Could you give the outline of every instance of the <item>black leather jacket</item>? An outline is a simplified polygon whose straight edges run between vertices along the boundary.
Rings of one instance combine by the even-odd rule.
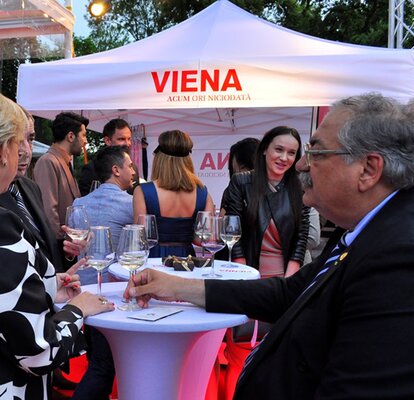
[[[227,189],[223,195],[222,205],[228,215],[239,215],[242,222],[242,238],[234,247],[232,253],[233,258],[245,257],[247,264],[258,269],[262,242],[264,233],[267,229],[271,218],[274,220],[279,233],[284,258],[285,270],[289,261],[294,260],[299,261],[302,265],[307,245],[309,229],[309,207],[302,206],[302,214],[301,223],[299,227],[295,225],[291,204],[287,190],[283,187],[283,181],[277,188],[275,193],[269,188],[265,196],[261,201],[259,205],[257,222],[256,226],[248,226],[246,211],[251,201],[252,189],[252,175],[255,171],[251,171],[234,174]]]

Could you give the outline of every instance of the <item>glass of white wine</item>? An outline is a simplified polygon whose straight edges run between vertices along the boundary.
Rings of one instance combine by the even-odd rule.
[[[145,264],[149,254],[149,249],[144,226],[142,225],[129,225],[122,228],[119,242],[117,252],[118,261],[120,265],[129,271],[130,279],[135,275],[137,269]],[[139,308],[135,299],[131,299],[126,305],[120,306],[117,308],[123,311],[132,311]]]
[[[240,240],[242,232],[240,217],[237,215],[224,215],[223,220],[221,234],[220,234],[222,239],[226,244],[228,248],[229,256],[227,267],[236,267],[238,264],[232,264],[231,260],[231,256],[233,245]]]
[[[102,272],[109,264],[113,260],[115,255],[113,251],[112,245],[110,228],[105,226],[94,226],[90,228],[90,233],[87,248],[87,262],[88,266],[93,267],[97,272],[97,289],[98,295],[101,295],[102,276]]]
[[[86,210],[84,206],[68,206],[66,212],[66,222],[67,230],[66,234],[73,240],[77,240],[81,241],[86,239],[88,235],[90,227],[88,216]]]

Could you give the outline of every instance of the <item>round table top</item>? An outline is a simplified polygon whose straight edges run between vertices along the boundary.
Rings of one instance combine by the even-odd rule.
[[[232,267],[227,267],[228,261],[216,260],[214,263],[214,268],[216,273],[222,275],[221,279],[229,280],[230,279],[240,279],[244,280],[259,279],[260,275],[259,271],[246,265],[232,262]],[[208,279],[202,275],[210,273],[211,267],[201,268],[196,268],[192,271],[176,271],[171,267],[163,267],[161,258],[150,258],[145,266],[137,270],[141,270],[145,268],[150,268],[185,278],[198,279]],[[118,263],[115,263],[109,266],[108,270],[116,279],[123,280],[129,280],[129,272]]]
[[[203,308],[195,306],[189,303],[177,302],[165,302],[154,300],[150,300],[149,311],[152,307],[176,309],[178,308],[183,311],[177,313],[153,322],[129,318],[140,311],[121,311],[116,307],[125,304],[122,301],[122,296],[126,287],[126,282],[112,282],[102,284],[102,295],[106,297],[109,301],[114,302],[116,306],[114,311],[91,316],[85,319],[85,324],[100,328],[107,328],[115,330],[143,332],[175,333],[182,332],[199,332],[225,328],[239,325],[248,321],[248,317],[244,315],[236,314],[214,313],[206,312]],[[96,293],[96,285],[82,286],[82,290]],[[64,305],[62,304],[56,304],[57,309]]]

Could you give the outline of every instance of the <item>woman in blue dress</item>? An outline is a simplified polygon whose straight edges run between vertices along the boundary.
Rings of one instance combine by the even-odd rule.
[[[193,143],[189,135],[178,130],[163,132],[158,139],[158,146],[155,150],[152,168],[152,181],[142,184],[135,189],[133,198],[134,218],[134,224],[138,219],[139,214],[152,214],[156,216],[159,239],[158,244],[150,250],[150,257],[161,257],[172,255],[184,257],[195,254],[192,245],[193,232],[195,219],[198,211],[207,211],[214,212],[214,205],[206,187],[195,174],[191,154]]]

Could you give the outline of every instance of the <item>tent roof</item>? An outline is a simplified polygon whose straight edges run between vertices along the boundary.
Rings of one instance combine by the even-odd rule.
[[[24,2],[13,0],[2,0],[0,10],[0,39],[8,38],[27,37],[31,37],[40,35],[59,34],[73,30],[74,20],[73,14],[65,7],[55,0],[28,0]]]
[[[39,157],[47,152],[50,146],[41,142],[34,140],[33,143],[33,157],[35,158],[39,158]]]
[[[123,117],[133,124],[144,123],[150,132],[153,123],[158,128],[179,120],[197,124],[201,134],[205,129],[217,132],[217,124],[226,119],[225,129],[232,131],[245,125],[238,118],[244,118],[246,126],[254,123],[252,116],[273,114],[279,122],[280,115],[296,113],[288,108],[271,111],[275,107],[310,107],[318,105],[328,105],[338,98],[375,90],[404,101],[414,96],[413,50],[387,49],[337,43],[312,37],[289,30],[263,20],[243,10],[226,0],[218,0],[204,10],[180,24],[140,41],[109,51],[68,60],[20,66],[17,101],[37,115],[51,118],[62,110],[83,111],[91,120],[91,127],[99,130],[110,118]],[[303,108],[299,113],[310,113]]]

